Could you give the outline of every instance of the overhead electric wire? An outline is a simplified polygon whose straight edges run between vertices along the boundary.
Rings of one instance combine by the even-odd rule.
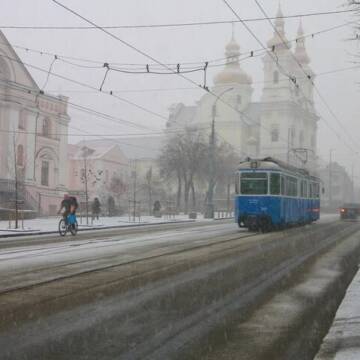
[[[120,97],[110,91],[100,91],[100,89],[92,85],[69,78],[63,75],[58,74],[50,71],[50,75],[73,83],[80,86],[85,87],[110,96],[137,108],[143,110],[143,111],[155,116],[167,121],[168,120],[165,116],[155,112],[131,101],[122,97]],[[19,63],[36,70],[47,74],[49,71],[38,66],[21,61],[3,54],[0,54],[0,56],[9,60]]]
[[[119,66],[135,66],[140,68],[138,69],[142,69],[148,65],[152,67],[160,66],[156,63],[151,63],[147,64],[141,63],[120,63],[107,60],[103,61],[67,55],[51,52],[44,50],[33,49],[28,47],[0,42],[0,44],[25,51],[35,53],[41,55],[45,55],[53,57],[57,56],[60,61],[66,62],[74,66],[86,68],[102,69],[105,62],[106,63]],[[343,27],[348,26],[352,24],[358,24],[360,21],[350,21],[314,32],[302,35],[301,37],[297,37],[293,39],[287,40],[286,44],[288,44],[299,41],[299,40],[309,38],[313,38],[318,35],[333,31]],[[220,66],[223,64],[211,64],[217,62],[226,60],[226,57],[223,57],[215,59],[211,59],[195,62],[166,63],[166,65],[172,66],[176,66],[181,63],[182,68],[186,65],[196,65],[203,64],[208,61],[210,67]],[[248,58],[250,54],[251,55],[260,52],[264,52],[264,48],[259,48],[254,50],[243,52],[242,55],[246,56],[244,60]],[[94,67],[81,64],[77,64],[69,61],[68,60],[80,61],[86,63],[97,64],[99,65]]]
[[[114,93],[135,93],[149,92],[180,91],[194,90],[201,91],[203,90],[198,86],[196,87],[186,87],[152,88],[130,89],[116,89],[111,91]],[[315,74],[315,76],[317,79],[320,77],[334,74],[351,70],[360,70],[360,65],[355,65],[348,67],[344,67],[326,71]],[[92,90],[82,90],[66,89],[62,89],[62,92],[67,93],[95,93],[98,91]],[[252,84],[261,84],[272,83],[274,80],[259,80],[257,81],[253,81]],[[58,93],[58,90],[53,90],[49,89],[51,90],[47,90],[47,93]],[[289,79],[279,79],[279,82],[287,82]],[[297,77],[297,80],[305,79],[305,77]],[[244,82],[237,82],[240,84],[247,84]]]
[[[228,20],[216,20],[214,21],[192,22],[173,23],[157,24],[131,25],[106,25],[101,27],[105,29],[138,29],[161,28],[182,27],[193,26],[216,25],[230,24],[239,22],[240,21]],[[97,28],[94,26],[46,26],[4,25],[0,25],[1,29],[46,30],[93,30]],[[317,16],[334,15],[342,14],[347,13],[354,13],[357,11],[354,9],[349,9],[345,10],[325,11],[321,12],[305,13],[281,16],[282,19],[301,18]],[[268,18],[248,18],[241,21],[248,22],[253,22],[266,21]],[[272,20],[274,20],[279,17],[273,17]]]
[[[90,137],[115,137],[120,138],[124,136],[129,136],[136,137],[140,136],[157,135],[161,135],[165,132],[162,130],[148,132],[136,133],[126,133],[122,132],[118,134],[111,134],[89,133],[88,131],[69,125],[69,127],[82,133],[78,135],[74,134],[54,133],[49,134],[63,136],[67,135],[77,137],[85,136]],[[3,82],[5,84],[0,84],[4,89],[9,87],[15,90],[22,91],[25,95],[30,93],[24,88],[14,86],[14,82],[6,81],[0,79],[0,82]],[[31,99],[21,96],[11,94],[9,98],[15,98],[31,102]],[[182,129],[172,129],[166,130],[166,133],[174,134],[179,133],[183,133]],[[19,131],[11,131],[5,130],[2,132],[10,132],[30,134],[40,134],[38,133],[21,130]],[[207,126],[197,127],[196,130],[205,130],[210,128],[210,125],[205,125]],[[62,102],[65,104],[69,103],[56,98],[56,101]],[[15,102],[8,99],[4,100],[8,102]],[[5,94],[0,94],[0,96]],[[16,102],[18,104],[22,103]],[[85,131],[86,135],[83,132]]]
[[[67,104],[72,107],[79,111],[82,111],[92,115],[98,116],[103,118],[109,120],[116,122],[121,125],[124,125],[141,129],[150,130],[151,128],[136,123],[122,118],[116,117],[82,105],[73,102],[68,100],[64,101],[57,97],[56,100],[57,102]],[[10,80],[6,80],[0,79],[0,82],[4,82],[9,85],[10,84],[17,86],[17,90],[21,89],[33,95],[40,94],[40,90],[36,90],[28,87],[24,84],[18,83]],[[46,93],[42,94],[47,97]]]
[[[50,0],[69,12],[95,27],[109,36],[138,53],[158,64],[171,71],[170,67],[143,51],[116,35],[103,28],[92,21],[83,16],[60,2],[56,0]],[[252,122],[254,120],[246,114],[225,101],[220,97],[214,93],[204,86],[203,90],[233,110],[240,115],[241,115],[240,120],[243,121],[242,117],[246,118]],[[182,74],[176,74],[180,77],[187,81],[197,85],[196,82],[189,78],[188,78]],[[259,126],[264,129],[270,133],[271,133],[271,129],[268,129],[261,125]]]

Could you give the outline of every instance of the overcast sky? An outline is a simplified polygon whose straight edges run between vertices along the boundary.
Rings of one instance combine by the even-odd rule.
[[[132,25],[225,20],[234,20],[233,15],[221,0],[104,0],[100,1],[72,0],[59,0],[99,25]],[[123,29],[110,31],[162,62],[172,63],[201,62],[224,57],[224,47],[231,37],[231,24],[187,27],[146,29]],[[112,63],[149,63],[149,60],[98,30],[33,30],[3,29],[4,33],[12,44],[59,54]],[[103,89],[122,91],[117,94],[167,118],[169,105],[178,101],[193,105],[202,95],[202,90],[175,75],[129,75],[110,72]],[[321,93],[356,142],[353,147],[360,151],[359,86],[359,70],[352,70],[319,77],[316,82]],[[103,94],[92,92],[66,81],[51,77],[45,90],[66,95],[74,102],[141,124],[155,130],[164,127],[165,120]],[[87,24],[49,0],[3,0],[0,15],[0,25],[70,26]],[[355,42],[345,41],[353,33],[350,26],[307,39],[307,48],[312,61],[311,65],[315,74],[351,66],[354,59],[351,55],[360,49]],[[317,110],[342,136],[341,140],[326,127],[324,120],[319,121],[319,148],[321,157],[327,161],[329,149],[335,148],[334,158],[350,168],[354,162],[356,176],[360,176],[360,156],[352,154],[343,143],[351,141],[318,99],[316,103]],[[93,117],[71,110],[72,126],[94,133],[103,134],[133,133],[137,130]],[[345,0],[282,0],[281,4],[284,15],[324,11],[342,10]],[[104,74],[104,69],[84,69],[60,62],[54,62],[53,71],[99,88]],[[332,15],[302,18],[305,33],[313,33],[355,19],[349,14]],[[253,0],[229,0],[241,18],[262,17],[260,11]],[[258,49],[258,45],[239,22],[235,27],[235,35],[242,52]],[[52,57],[16,50],[23,61],[47,69],[52,61]],[[252,77],[255,82],[263,80],[262,62],[260,57],[243,61],[242,66]],[[272,29],[266,21],[249,24],[253,30],[264,43],[272,36]],[[288,39],[295,39],[299,20],[289,18],[286,22],[286,34]],[[274,17],[279,4],[278,0],[261,0],[268,14]],[[28,68],[41,88],[45,80],[45,74]],[[186,75],[198,83],[202,83],[202,73]],[[261,93],[261,84],[256,84],[253,101],[257,101]],[[214,68],[209,71],[209,82],[211,86],[213,75],[222,68]],[[82,138],[72,137],[69,141],[74,142]],[[80,134],[77,130],[71,129],[71,133]],[[153,89],[172,89],[163,91]]]

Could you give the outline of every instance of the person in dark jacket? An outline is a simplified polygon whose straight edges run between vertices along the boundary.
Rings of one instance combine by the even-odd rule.
[[[64,208],[63,217],[66,221],[69,214],[75,214],[78,207],[78,203],[76,197],[65,194],[60,206],[60,208],[58,212],[59,215]]]
[[[96,197],[93,202],[92,205],[92,218],[95,219],[99,220],[99,216],[101,209],[101,205],[99,199]]]

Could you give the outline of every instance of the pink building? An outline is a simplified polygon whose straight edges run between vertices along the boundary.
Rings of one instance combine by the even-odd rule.
[[[81,142],[76,145],[68,145],[68,162],[69,166],[68,173],[68,188],[70,193],[78,195],[80,202],[85,202],[85,192],[87,187],[89,201],[92,201],[97,196],[104,205],[110,195],[117,201],[126,198],[127,194],[129,167],[128,161],[122,152],[119,146],[115,142],[107,141],[96,140],[92,141]]]

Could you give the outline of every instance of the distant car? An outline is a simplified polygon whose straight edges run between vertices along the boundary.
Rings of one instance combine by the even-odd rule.
[[[340,209],[340,218],[343,220],[349,219],[351,220],[357,220],[360,214],[360,204],[356,203],[345,203]]]

